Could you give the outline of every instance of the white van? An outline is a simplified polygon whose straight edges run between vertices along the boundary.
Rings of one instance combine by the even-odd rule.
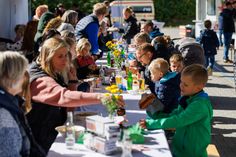
[[[123,23],[123,17],[122,12],[124,8],[131,7],[133,10],[138,21],[139,21],[142,19],[150,20],[154,20],[155,16],[155,14],[154,5],[152,0],[128,0],[120,1],[122,0],[119,0],[111,2],[110,6],[111,8],[111,21],[113,24],[118,22],[119,23]]]

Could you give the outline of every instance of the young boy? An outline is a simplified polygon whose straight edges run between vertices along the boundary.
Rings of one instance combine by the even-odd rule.
[[[200,36],[200,44],[202,44],[204,51],[205,57],[205,61],[206,61],[205,65],[208,70],[208,75],[212,75],[212,72],[215,61],[215,56],[217,53],[216,47],[217,49],[219,46],[219,42],[218,38],[216,34],[211,28],[212,25],[210,20],[206,20],[204,23],[204,25],[206,29],[202,30],[201,29]]]
[[[181,78],[181,85],[180,83],[181,93],[182,97],[180,98],[179,103],[178,109],[174,110],[172,113],[159,115],[159,118],[155,120],[148,119],[144,120],[140,120],[140,126],[144,128],[151,129],[159,129],[176,128],[176,132],[173,139],[172,144],[172,151],[175,157],[207,157],[206,149],[211,139],[211,121],[213,114],[212,108],[209,97],[203,90],[208,78],[207,70],[202,66],[197,64],[193,64],[188,66],[182,71]]]
[[[178,99],[180,95],[180,90],[179,86],[180,82],[180,78],[178,74],[174,72],[169,72],[169,65],[167,61],[162,58],[158,58],[154,60],[153,60],[149,66],[148,68],[151,74],[151,79],[155,84],[155,92],[158,100],[154,101],[151,106],[147,108],[147,113],[150,117],[154,118],[153,115],[155,115],[158,110],[158,109],[155,111],[150,108],[152,105],[155,109],[155,106],[159,105],[163,105],[163,109],[159,109],[163,112],[166,113],[170,113],[173,109],[177,108],[178,103]],[[160,103],[157,102],[161,101],[160,102]]]
[[[181,54],[174,54],[170,57],[169,61],[170,65],[170,69],[173,73],[174,72],[180,73],[183,69],[184,65],[183,67],[183,58]]]

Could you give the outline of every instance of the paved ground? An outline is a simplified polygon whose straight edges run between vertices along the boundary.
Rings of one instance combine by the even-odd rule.
[[[214,68],[213,76],[210,76],[205,91],[207,91],[210,96],[214,110],[214,116],[212,126],[212,143],[216,145],[221,157],[236,157],[236,93],[234,81],[233,64],[223,63],[223,47],[221,47],[216,56],[216,64]],[[173,39],[179,37],[179,33],[178,28],[163,28],[162,31],[166,34],[170,35]],[[231,55],[228,56],[231,57]],[[233,54],[232,57],[233,59]]]

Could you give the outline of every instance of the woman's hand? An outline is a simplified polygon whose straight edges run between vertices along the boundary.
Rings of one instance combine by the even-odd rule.
[[[120,95],[118,99],[117,100],[117,106],[121,108],[123,108],[125,106],[125,102],[124,101],[123,96]]]

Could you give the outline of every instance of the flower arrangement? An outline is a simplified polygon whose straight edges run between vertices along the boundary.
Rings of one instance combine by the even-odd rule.
[[[102,100],[102,102],[106,107],[109,115],[111,118],[114,114],[119,108],[117,105],[118,98],[119,100],[121,97],[122,90],[121,90],[117,87],[119,86],[113,85],[111,86],[106,87],[106,90],[110,92],[111,93],[106,93]]]
[[[114,57],[114,60],[116,67],[121,68],[121,65],[125,58],[124,49],[121,45],[118,45],[112,42],[113,41],[108,41],[106,44],[106,45],[108,48],[112,53]]]

